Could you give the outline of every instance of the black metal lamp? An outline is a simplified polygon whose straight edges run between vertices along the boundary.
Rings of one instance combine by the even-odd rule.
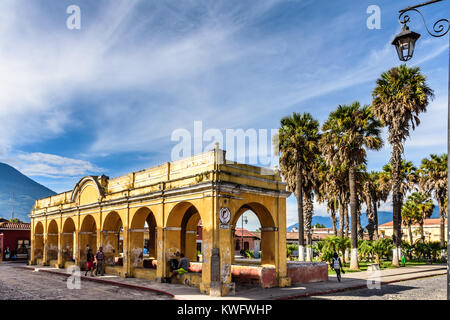
[[[394,45],[397,51],[398,56],[401,61],[407,61],[411,59],[413,55],[416,41],[420,38],[420,34],[416,33],[417,32],[410,31],[408,26],[404,25],[401,32],[396,36],[392,42],[392,45]]]

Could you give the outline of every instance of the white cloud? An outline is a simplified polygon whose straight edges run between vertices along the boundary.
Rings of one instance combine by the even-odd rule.
[[[54,178],[79,177],[91,174],[97,174],[105,170],[97,167],[88,161],[69,158],[51,154],[39,153],[22,153],[9,158],[4,161],[14,166],[25,175],[32,176],[38,176]]]

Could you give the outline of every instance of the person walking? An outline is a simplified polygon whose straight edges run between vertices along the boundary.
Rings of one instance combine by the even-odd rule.
[[[96,254],[96,262],[97,264],[96,268],[95,275],[97,275],[100,273],[101,276],[104,276],[104,258],[105,258],[102,247],[99,247],[99,251]]]
[[[94,256],[92,252],[92,249],[88,249],[86,257],[86,271],[85,275],[86,277],[89,270],[90,272],[91,277],[93,276],[94,266]]]
[[[342,265],[341,260],[336,252],[335,251],[331,264],[331,268],[336,272],[338,281],[341,282],[341,270],[343,274],[344,273],[345,273],[342,267]]]

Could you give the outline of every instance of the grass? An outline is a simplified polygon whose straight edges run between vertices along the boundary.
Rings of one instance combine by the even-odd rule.
[[[360,261],[359,264],[360,270],[352,270],[348,267],[350,267],[350,263],[348,262],[344,264],[344,268],[343,269],[345,273],[351,273],[356,272],[367,271],[368,267],[368,265],[372,263],[373,262]],[[419,260],[409,260],[407,261],[406,262],[405,267],[410,267],[414,266],[425,265],[426,263],[425,261]],[[382,261],[380,264],[380,269],[383,269],[394,268],[391,261]],[[335,271],[329,268],[328,273],[329,275],[334,274],[335,274]]]

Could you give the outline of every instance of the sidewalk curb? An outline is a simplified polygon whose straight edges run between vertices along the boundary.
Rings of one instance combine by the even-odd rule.
[[[366,285],[356,285],[354,286],[336,289],[306,293],[295,295],[283,296],[273,297],[272,300],[287,300],[301,298],[305,297],[325,295],[335,293],[348,291],[360,289],[368,287]],[[444,275],[447,273],[445,271],[444,273],[430,274],[429,275],[415,276],[410,278],[387,281],[380,282],[380,285],[385,285],[393,283],[419,279],[437,276]]]
[[[161,290],[148,287],[125,283],[108,280],[101,279],[83,276],[81,276],[81,279],[89,281],[118,286],[134,289],[138,290],[155,292],[155,293],[167,295],[173,298],[177,298],[174,294]],[[58,275],[67,277],[72,276],[69,274],[51,270],[40,269],[37,267],[22,266],[18,266],[14,268],[19,268],[27,270],[34,270],[38,269],[37,272],[44,272]]]

